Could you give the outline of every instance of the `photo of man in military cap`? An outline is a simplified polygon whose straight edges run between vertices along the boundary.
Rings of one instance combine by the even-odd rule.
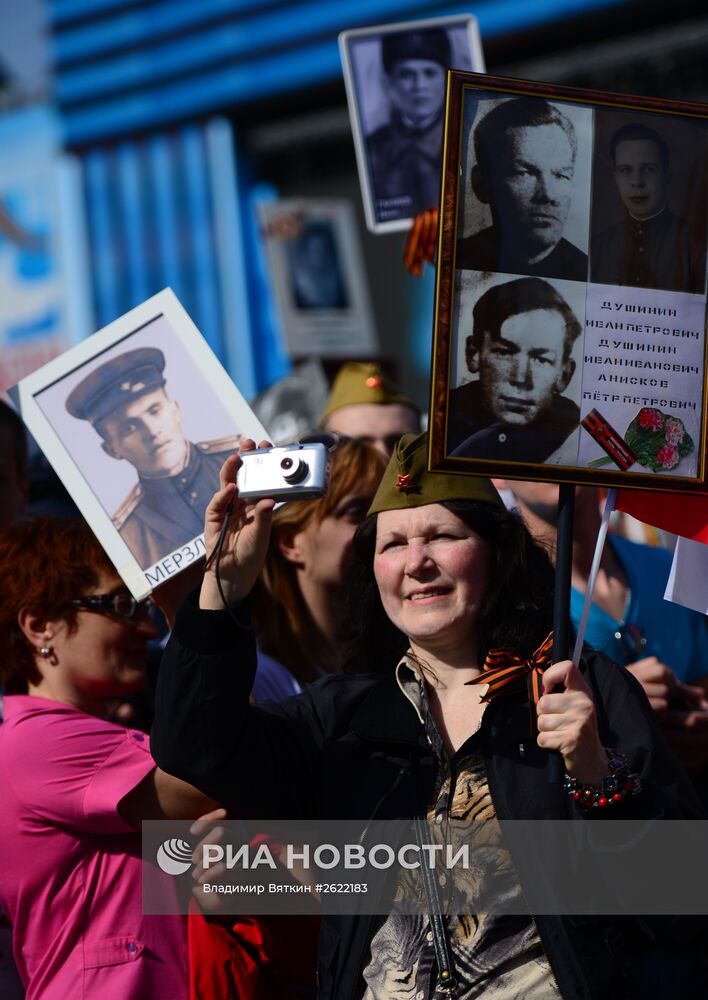
[[[378,206],[391,199],[407,198],[407,213],[413,215],[438,205],[439,197],[446,76],[451,60],[450,42],[445,28],[382,35],[381,55],[392,113],[389,121],[367,137],[368,158],[374,195]]]
[[[238,447],[241,437],[236,435],[192,443],[184,435],[180,405],[167,393],[164,373],[166,362],[163,351],[151,346],[127,351],[96,367],[69,392],[65,405],[68,412],[77,419],[88,421],[100,437],[102,450],[113,459],[130,463],[137,473],[139,480],[112,516],[113,523],[142,567],[146,568],[201,534],[205,509],[219,482],[219,470],[226,457]]]
[[[422,212],[439,206],[447,75],[449,69],[484,71],[484,65],[477,22],[470,14],[390,25],[381,25],[341,33],[340,42],[351,117],[368,226],[373,232],[406,228],[406,222]]]

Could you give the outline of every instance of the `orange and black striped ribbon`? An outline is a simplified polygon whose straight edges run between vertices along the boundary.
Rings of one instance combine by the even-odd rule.
[[[438,208],[431,208],[415,216],[405,242],[403,257],[404,265],[413,276],[418,277],[422,274],[423,266],[426,262],[433,263],[435,258],[438,224]]]
[[[552,662],[553,633],[551,630],[541,645],[537,648],[529,659],[524,660],[511,649],[501,648],[491,650],[486,657],[481,673],[466,684],[470,685],[489,684],[488,690],[481,701],[490,702],[508,686],[525,677],[527,678],[530,703],[534,708],[531,721],[531,732],[535,731],[536,719],[535,708],[543,692],[542,676],[544,671]]]

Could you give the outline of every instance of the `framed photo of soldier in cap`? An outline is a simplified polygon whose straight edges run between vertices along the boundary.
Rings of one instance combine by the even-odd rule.
[[[439,206],[446,91],[448,69],[484,72],[484,61],[477,21],[471,14],[369,27],[340,33],[339,43],[367,226],[374,233],[408,229],[417,213]]]
[[[268,436],[170,289],[166,289],[21,381],[17,388],[22,417],[134,596],[139,599],[205,554],[202,534],[205,508],[219,485],[220,466],[245,436],[259,440]]]

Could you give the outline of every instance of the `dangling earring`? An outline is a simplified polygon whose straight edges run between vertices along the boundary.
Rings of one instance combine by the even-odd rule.
[[[39,651],[41,656],[46,659],[49,659],[52,653],[52,648],[45,645],[41,647]]]

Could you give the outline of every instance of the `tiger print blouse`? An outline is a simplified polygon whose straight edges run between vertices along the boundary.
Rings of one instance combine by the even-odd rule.
[[[404,657],[396,670],[399,686],[416,711],[439,763],[435,789],[427,813],[427,820],[447,845],[470,844],[471,867],[456,871],[454,879],[445,870],[438,870],[438,887],[459,986],[454,1000],[470,1000],[484,995],[485,1000],[550,1000],[561,997],[532,916],[524,911],[521,889],[509,851],[505,848],[489,789],[477,730],[453,756],[449,754],[436,727],[418,669],[410,656]],[[371,940],[370,957],[363,971],[366,988],[362,1000],[434,1000],[442,995],[435,990],[437,978],[432,934],[428,916],[391,912]],[[398,882],[397,895],[421,892],[405,874]]]

